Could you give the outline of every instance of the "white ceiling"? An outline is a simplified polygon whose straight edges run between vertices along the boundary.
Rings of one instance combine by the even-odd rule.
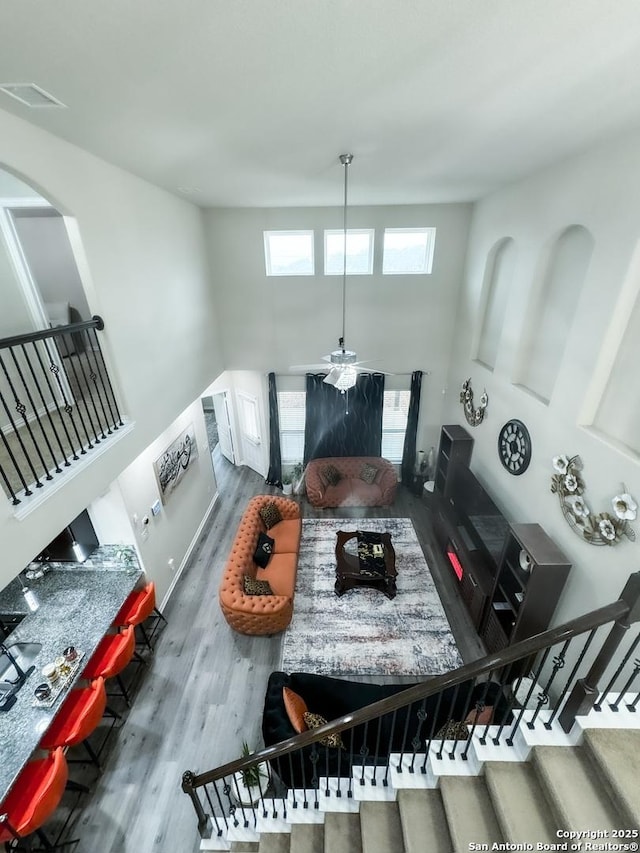
[[[354,152],[350,189],[351,204],[395,204],[471,200],[640,122],[640,3],[636,0],[441,0],[58,0],[4,0],[0,28],[0,83],[35,82],[67,105],[68,109],[30,109],[0,93],[0,106],[174,193],[182,192],[200,206],[296,206],[341,204],[342,176],[338,153]]]

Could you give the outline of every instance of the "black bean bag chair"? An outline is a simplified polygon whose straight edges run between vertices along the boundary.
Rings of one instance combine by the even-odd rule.
[[[303,788],[310,787],[322,776],[349,776],[353,766],[386,764],[389,754],[403,752],[424,751],[426,740],[435,736],[449,720],[460,722],[476,709],[477,703],[494,708],[492,722],[504,722],[509,716],[508,704],[498,683],[492,681],[476,684],[467,682],[426,699],[422,715],[422,701],[342,733],[343,748],[315,744],[272,762],[272,770],[287,787]],[[283,688],[288,687],[302,698],[310,711],[330,721],[405,690],[414,685],[382,685],[356,682],[307,673],[273,672],[268,679],[262,722],[262,730],[265,747],[271,746],[296,735],[284,706]]]

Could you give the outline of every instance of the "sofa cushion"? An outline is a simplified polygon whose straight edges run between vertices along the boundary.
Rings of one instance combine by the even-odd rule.
[[[342,478],[341,472],[331,462],[321,468],[321,473],[328,486],[336,486]]]
[[[325,503],[329,506],[373,506],[377,504],[380,499],[381,494],[379,485],[373,484],[370,485],[358,478],[352,479],[343,478],[336,486],[327,486],[325,494]]]
[[[258,535],[258,540],[256,549],[253,555],[254,562],[261,568],[265,568],[267,565],[274,549],[274,539],[265,533],[260,531]]]
[[[273,595],[273,591],[268,581],[262,580],[258,580],[247,575],[245,575],[243,579],[243,586],[245,594],[253,596],[268,595]]]
[[[360,472],[359,476],[361,480],[370,485],[374,483],[378,472],[378,468],[370,463],[363,463]]]
[[[297,553],[299,549],[301,534],[301,518],[295,519],[284,519],[275,526],[270,529],[270,533],[274,540],[274,553]]]
[[[301,696],[289,688],[285,686],[283,688],[283,699],[285,710],[290,722],[296,733],[301,733],[307,730],[308,727],[304,719],[304,715],[308,710],[307,706]]]
[[[277,524],[282,520],[282,516],[278,508],[274,502],[270,501],[261,506],[259,510],[259,514],[263,521],[267,530],[268,530]]]
[[[258,578],[268,581],[274,594],[293,598],[295,587],[297,561],[298,555],[295,553],[274,553],[272,556],[266,569],[259,570]]]

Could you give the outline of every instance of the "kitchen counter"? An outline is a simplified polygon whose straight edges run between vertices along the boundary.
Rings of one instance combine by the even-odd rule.
[[[17,701],[9,710],[0,714],[0,803],[4,799],[11,786],[30,758],[73,685],[81,676],[83,668],[110,627],[121,606],[143,576],[134,549],[120,546],[102,546],[84,564],[64,563],[49,563],[43,577],[25,581],[39,603],[38,609],[31,612],[23,594],[21,582],[16,578],[0,594],[0,614],[7,617],[25,615],[5,643],[26,642],[42,643],[42,647],[34,661],[35,669],[16,696]],[[45,680],[41,673],[42,668],[56,659],[67,646],[75,646],[83,655],[82,661],[70,684],[58,697],[51,708],[33,707],[34,688]],[[32,563],[31,569],[43,565]]]

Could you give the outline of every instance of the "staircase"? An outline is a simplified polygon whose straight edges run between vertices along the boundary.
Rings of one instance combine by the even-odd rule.
[[[471,850],[491,850],[493,845],[506,842],[520,847],[492,849],[548,850],[572,850],[571,844],[582,840],[580,850],[638,850],[640,820],[640,715],[637,694],[625,694],[621,702],[614,693],[603,706],[579,718],[568,735],[554,721],[549,726],[544,713],[532,721],[534,713],[526,712],[511,745],[493,745],[490,731],[474,732],[466,763],[460,755],[448,756],[454,741],[446,742],[440,760],[432,749],[423,773],[419,756],[392,757],[389,785],[375,784],[369,767],[363,780],[359,769],[352,798],[336,797],[336,789],[347,790],[347,785],[321,778],[315,807],[316,792],[289,792],[286,801],[276,800],[277,816],[258,817],[253,827],[230,827],[226,836],[202,840],[202,850],[257,851],[261,853],[467,853]]]

